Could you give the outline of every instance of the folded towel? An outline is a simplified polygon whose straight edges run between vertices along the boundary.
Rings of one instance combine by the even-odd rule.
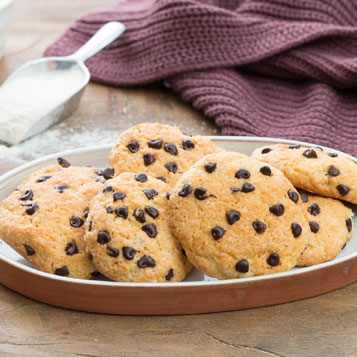
[[[352,0],[152,0],[128,0],[106,9],[91,13],[80,19],[59,39],[46,50],[45,55],[66,55],[76,50],[106,22],[118,20],[124,23],[127,29],[123,36],[87,62],[93,81],[112,85],[137,85],[165,79],[180,96],[214,120],[225,135],[263,136],[302,140],[333,147],[357,156],[357,2]]]

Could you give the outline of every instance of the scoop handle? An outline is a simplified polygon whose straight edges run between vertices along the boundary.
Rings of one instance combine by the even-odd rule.
[[[125,31],[125,27],[122,23],[118,22],[108,22],[97,31],[90,40],[81,47],[74,53],[65,59],[74,60],[80,62],[84,62],[91,57],[100,51],[116,39]]]

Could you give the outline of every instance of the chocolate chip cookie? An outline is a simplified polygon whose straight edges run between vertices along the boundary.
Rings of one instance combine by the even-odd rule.
[[[58,158],[59,165],[52,165],[44,168],[34,173],[15,190],[10,196],[1,203],[0,210],[0,236],[3,240],[37,268],[42,271],[68,277],[90,279],[95,268],[88,258],[83,238],[85,231],[84,224],[88,215],[89,205],[93,196],[103,189],[103,184],[97,180],[100,176],[97,169],[88,167],[72,167],[66,159]]]
[[[312,148],[295,145],[276,144],[259,148],[254,151],[252,157],[265,162],[281,170],[292,183],[295,186],[313,193],[328,197],[341,199],[352,203],[357,204],[357,163],[342,155],[332,152],[326,151],[321,148],[316,147]]]
[[[107,181],[106,186],[92,201],[89,214],[85,239],[87,250],[91,257],[96,268],[112,280],[124,282],[175,282],[183,280],[191,267],[179,243],[171,234],[167,220],[169,214],[167,209],[168,204],[167,185],[163,182],[149,176],[144,173],[123,173],[113,179]]]
[[[181,243],[189,259],[199,270],[212,277],[227,279],[260,275],[286,271],[295,266],[298,259],[305,247],[311,233],[306,215],[303,211],[299,195],[293,186],[279,170],[264,163],[241,154],[230,152],[223,152],[206,156],[194,164],[179,180],[174,188],[169,201],[170,209],[170,224],[175,235]]]
[[[353,232],[352,213],[351,209],[342,204],[340,201],[334,199],[321,197],[314,195],[303,193],[301,197],[303,201],[303,206],[308,214],[309,223],[312,234],[310,239],[307,243],[306,249],[298,260],[298,266],[309,266],[322,263],[334,259],[346,243],[351,239]]]
[[[182,174],[195,162],[202,157],[207,154],[218,152],[223,150],[214,145],[211,141],[201,136],[197,136],[191,137],[182,133],[179,128],[160,124],[151,124],[147,123],[138,125],[124,132],[118,139],[110,154],[110,164],[115,170],[115,175],[128,171],[128,172],[145,173],[166,182],[169,186],[173,187]]]

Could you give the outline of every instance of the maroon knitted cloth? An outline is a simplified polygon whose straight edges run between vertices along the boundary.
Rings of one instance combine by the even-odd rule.
[[[86,15],[67,30],[64,35],[46,50],[45,55],[66,55],[76,50],[100,27],[106,22],[115,20],[122,21],[127,29],[123,36],[92,58],[87,63],[94,81],[117,86],[141,84],[166,79],[180,96],[214,120],[225,135],[264,136],[302,140],[333,147],[357,156],[357,25],[357,1],[350,0],[128,0],[106,9]]]

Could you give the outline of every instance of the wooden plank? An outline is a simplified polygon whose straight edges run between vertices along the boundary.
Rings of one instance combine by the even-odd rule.
[[[344,288],[318,297],[279,306],[232,312],[191,316],[147,316],[139,317],[103,315],[77,312],[53,307],[33,301],[0,286],[0,353],[5,354],[48,356],[86,355],[91,356],[130,356],[145,355],[186,356],[191,354],[199,356],[215,355],[224,356],[355,356],[357,349],[356,333],[357,329],[357,283]],[[59,128],[64,131],[72,129],[79,131],[83,128],[105,128],[113,131],[113,137],[126,128],[143,121],[156,121],[180,125],[186,131],[196,134],[217,134],[218,130],[212,123],[179,99],[176,95],[164,89],[159,84],[141,88],[110,88],[90,83],[83,98],[80,109]],[[16,0],[5,58],[0,63],[0,83],[21,64],[42,54],[47,45],[57,38],[76,18],[89,11],[116,2],[116,0],[31,0]],[[4,171],[11,167],[0,160],[0,168]]]

